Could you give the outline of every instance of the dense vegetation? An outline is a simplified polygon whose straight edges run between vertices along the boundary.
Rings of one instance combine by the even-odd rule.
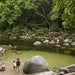
[[[31,34],[35,33],[37,35],[43,35],[44,33],[48,33],[50,31],[57,31],[61,29],[63,29],[69,31],[73,31],[75,28],[75,13],[74,15],[75,9],[75,4],[74,6],[75,0],[0,0],[0,34],[9,35],[17,36],[19,35],[23,35],[23,34],[25,35],[26,33]]]

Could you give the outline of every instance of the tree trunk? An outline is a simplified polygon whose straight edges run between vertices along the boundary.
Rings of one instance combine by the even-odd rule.
[[[28,25],[25,21],[26,20],[22,17],[24,16],[21,16],[20,19],[26,27],[33,31],[31,27],[29,26]]]
[[[29,28],[31,30],[33,29],[29,26],[28,25],[23,19],[23,22],[27,28]]]
[[[46,16],[45,16],[37,11],[35,13],[43,17],[48,24],[49,30],[51,27],[51,25],[49,21]]]

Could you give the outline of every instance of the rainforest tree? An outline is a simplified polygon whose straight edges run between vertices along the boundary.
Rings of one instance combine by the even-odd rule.
[[[48,30],[59,30],[59,28],[63,29],[62,28],[69,30],[71,30],[75,29],[75,21],[74,17],[75,19],[75,13],[74,15],[75,9],[74,0],[0,0],[0,32],[2,32],[6,34],[6,33],[10,34],[14,34],[14,32],[18,31],[16,32],[18,33],[15,33],[16,36],[17,34],[20,35],[23,33],[29,32],[29,34],[32,30],[32,34],[34,31],[35,33],[38,32],[38,33],[40,32],[44,32]]]

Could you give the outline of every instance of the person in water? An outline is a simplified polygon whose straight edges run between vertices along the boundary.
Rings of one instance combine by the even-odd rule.
[[[20,62],[19,58],[17,58],[16,65],[16,71],[19,72],[20,72]]]
[[[5,71],[6,70],[5,65],[6,64],[2,63],[0,71]]]

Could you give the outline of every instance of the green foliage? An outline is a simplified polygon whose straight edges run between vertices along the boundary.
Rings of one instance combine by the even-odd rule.
[[[54,0],[55,4],[54,3],[54,8],[51,10],[53,11],[48,14],[52,17],[50,18],[52,21],[57,20],[57,22],[61,22],[61,25],[63,25],[64,29],[72,30],[75,29],[75,24],[74,26],[75,22],[75,18],[74,20],[75,17],[74,10],[75,12],[74,7],[74,0],[61,0],[63,1],[59,0],[56,1]],[[62,21],[59,20],[60,18],[61,20]]]
[[[11,37],[8,38],[11,40],[15,39],[15,38],[11,36]]]
[[[28,31],[29,34],[27,27],[23,26],[24,27],[17,26],[15,27],[13,27],[12,30],[12,35],[15,36],[25,35]]]
[[[27,33],[28,30],[27,27],[24,27],[20,29],[21,33],[23,34]]]
[[[0,22],[4,22],[5,21],[10,25],[12,25],[17,18],[17,17],[21,15],[21,12],[19,4],[18,5],[17,1],[8,0],[7,2],[6,0],[6,4],[1,4],[0,9],[1,7],[0,11],[1,9],[0,15],[1,19],[0,17]]]
[[[39,22],[39,19],[38,20],[34,18],[39,18],[40,17],[36,15],[34,15],[35,11],[40,11],[40,13],[44,12],[42,10],[43,8],[46,12],[47,4],[49,4],[49,1],[47,0],[35,1],[31,0],[33,1],[29,0],[24,0],[26,1],[22,0],[15,0],[17,1],[13,0],[7,0],[6,3],[1,3],[0,6],[0,11],[1,9],[0,16],[0,22],[7,24],[5,23],[7,23],[9,28],[11,28],[11,30],[14,24],[18,25],[18,22],[21,22],[23,26],[25,24],[27,24],[23,22],[31,22],[31,24],[33,19],[36,24],[38,22],[39,23],[42,21]],[[28,27],[28,26],[26,27],[30,28],[33,26]]]
[[[65,5],[68,7],[65,7],[64,12],[62,15],[62,18],[63,22],[62,23],[65,29],[69,29],[70,30],[75,29],[75,24],[74,26],[75,22],[75,15],[74,11],[75,13],[74,6],[74,1],[73,0],[71,1],[67,0],[66,2],[65,0]]]
[[[10,25],[13,24],[13,19],[11,18],[10,17],[7,21]]]
[[[13,27],[12,32],[12,33],[14,36],[18,36],[21,35],[20,32],[20,27],[18,26],[15,27]]]
[[[37,29],[35,33],[35,35],[37,35],[41,36],[46,34],[48,30],[47,28],[39,28],[41,29]]]
[[[18,35],[26,34],[27,32],[31,35],[33,33],[32,29],[34,28],[37,35],[42,35],[40,34],[44,35],[44,31],[46,27],[46,29],[49,28],[47,29],[51,28],[51,30],[55,30],[59,29],[59,25],[61,28],[64,27],[64,29],[71,30],[75,29],[75,7],[74,0],[5,0],[7,1],[3,0],[6,2],[2,2],[2,0],[1,0],[0,5],[0,32],[4,32],[5,34],[10,35],[8,34],[13,35],[11,34],[15,35],[20,36]],[[50,23],[53,22],[52,24]],[[56,25],[55,23],[56,21]],[[6,32],[7,30],[7,34]],[[8,31],[9,30],[11,31]]]
[[[12,33],[10,29],[8,29],[4,32],[5,34],[6,35],[11,36]]]
[[[33,32],[31,31],[26,32],[28,33],[28,36],[32,36],[33,34]]]
[[[59,30],[59,27],[57,23],[55,22],[53,22],[51,26],[51,31],[55,31]]]

